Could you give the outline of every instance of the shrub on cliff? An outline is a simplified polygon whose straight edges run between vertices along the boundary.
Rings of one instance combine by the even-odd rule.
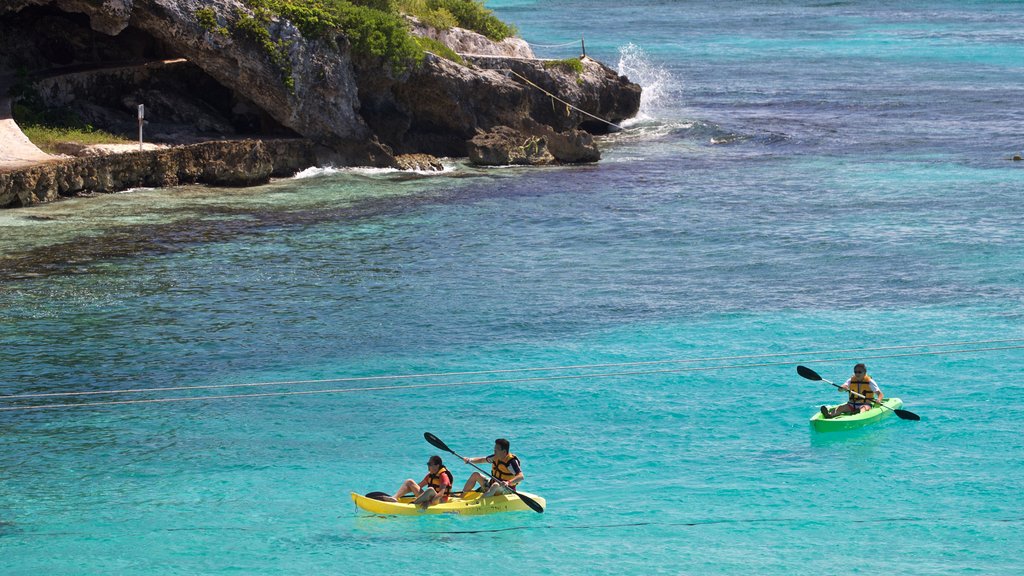
[[[423,60],[423,51],[409,34],[405,23],[391,5],[389,0],[358,0],[351,2],[344,0],[245,0],[255,14],[255,18],[241,17],[239,30],[243,35],[262,43],[276,63],[280,64],[275,57],[282,49],[270,41],[269,34],[262,34],[252,26],[251,20],[261,23],[264,30],[272,15],[284,18],[293,23],[305,37],[312,39],[327,39],[333,41],[334,33],[342,33],[349,41],[356,53],[381,58],[398,71]]]
[[[490,10],[486,9],[483,3],[475,0],[395,0],[398,10],[416,17],[426,24],[439,29],[446,29],[456,26],[475,31],[497,42],[516,34],[515,28],[499,20]]]
[[[427,6],[432,10],[443,10],[449,13],[456,19],[459,27],[475,31],[495,41],[500,41],[511,36],[515,35],[516,31],[514,27],[504,23],[495,16],[492,11],[485,8],[483,3],[473,0],[427,0]]]
[[[401,13],[410,14],[437,28],[461,27],[476,31],[498,41],[515,34],[515,29],[499,20],[481,2],[474,0],[246,0],[246,4],[253,10],[255,17],[243,17],[236,27],[242,35],[261,43],[278,65],[285,48],[255,28],[259,25],[265,30],[271,14],[289,20],[308,38],[332,39],[333,33],[340,33],[347,37],[353,48],[359,54],[381,58],[398,71],[422,61],[424,53],[420,45],[411,35]],[[197,14],[205,27],[211,26],[211,14]]]

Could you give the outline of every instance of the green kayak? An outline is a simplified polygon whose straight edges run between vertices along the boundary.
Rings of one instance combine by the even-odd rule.
[[[870,410],[856,414],[845,414],[829,419],[824,418],[820,411],[810,418],[810,422],[813,429],[819,432],[845,431],[859,428],[876,422],[894,414],[893,410],[902,408],[903,404],[900,398],[887,398],[881,403],[889,409],[876,406]]]

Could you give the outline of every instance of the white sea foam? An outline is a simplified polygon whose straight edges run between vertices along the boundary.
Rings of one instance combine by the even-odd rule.
[[[623,122],[623,127],[628,127],[658,119],[661,109],[674,105],[682,84],[663,66],[654,64],[644,50],[635,44],[631,43],[619,48],[618,73],[627,77],[642,87],[642,94],[638,114],[633,118]]]
[[[456,161],[446,158],[440,158],[443,167],[441,171],[418,170],[402,170],[395,168],[354,167],[315,166],[302,170],[291,177],[295,179],[303,179],[335,174],[355,174],[365,176],[376,176],[396,174],[414,174],[428,176],[447,174],[456,170]]]

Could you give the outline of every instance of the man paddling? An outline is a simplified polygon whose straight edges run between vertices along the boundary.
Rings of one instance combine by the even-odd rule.
[[[824,418],[833,418],[842,414],[853,414],[869,410],[874,406],[872,400],[881,404],[884,395],[877,384],[866,372],[866,366],[862,363],[857,363],[854,368],[854,373],[840,388],[849,391],[848,403],[837,406],[831,410],[821,405],[820,410]]]
[[[487,462],[492,463],[491,478],[475,471],[467,481],[463,489],[464,493],[475,489],[478,483],[485,498],[500,493],[508,493],[524,479],[519,460],[515,455],[509,452],[510,444],[507,439],[500,438],[495,440],[494,453],[485,457],[462,458],[467,464]]]

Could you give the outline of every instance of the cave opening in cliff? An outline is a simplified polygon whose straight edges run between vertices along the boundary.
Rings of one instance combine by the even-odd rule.
[[[145,106],[147,141],[180,143],[235,136],[294,136],[293,132],[283,127],[258,107],[219,83],[167,43],[132,25],[113,36],[93,30],[87,15],[63,11],[52,5],[42,5],[0,14],[0,79],[15,87],[16,104],[51,112],[47,117],[65,118],[121,136],[137,138],[137,112],[139,103]],[[15,106],[15,120],[20,109]]]

